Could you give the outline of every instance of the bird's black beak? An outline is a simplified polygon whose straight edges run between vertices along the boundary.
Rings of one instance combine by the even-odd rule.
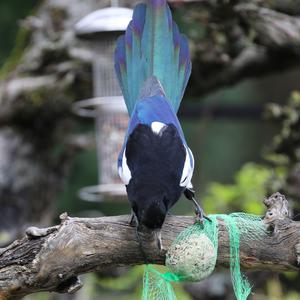
[[[158,248],[161,252],[163,249],[161,234],[161,229],[157,229],[154,231],[154,235],[157,245]]]

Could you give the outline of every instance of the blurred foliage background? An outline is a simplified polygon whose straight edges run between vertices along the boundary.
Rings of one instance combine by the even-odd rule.
[[[21,1],[13,0],[11,1],[1,1],[0,6],[0,33],[3,38],[1,41],[0,54],[0,65],[2,66],[14,47],[17,34],[18,30],[19,30],[18,21],[26,17],[30,13],[31,13],[35,5],[39,2],[36,0]]]
[[[204,208],[208,213],[227,213],[235,211],[243,211],[260,215],[265,211],[261,200],[274,191],[284,192],[289,198],[296,214],[300,209],[300,178],[299,174],[300,148],[300,96],[299,69],[295,67],[282,72],[274,72],[258,78],[245,79],[234,85],[217,88],[208,93],[199,93],[196,78],[192,78],[185,98],[179,114],[188,142],[195,156],[196,166],[193,183]],[[90,148],[72,153],[68,161],[69,166],[56,198],[52,199],[51,209],[53,209],[52,222],[56,222],[59,214],[65,211],[72,215],[81,215],[121,214],[131,212],[126,201],[93,203],[82,201],[78,195],[79,188],[98,183],[96,149]],[[90,274],[83,276],[85,287],[74,296],[39,294],[27,297],[26,300],[61,299],[136,299],[141,291],[142,267],[109,270],[101,274]],[[13,0],[1,0],[0,5],[0,66],[3,74],[7,74],[7,65],[15,54],[20,34],[19,21],[38,9],[41,2],[34,0],[21,1]],[[256,300],[295,300],[300,298],[300,275],[291,273],[284,274],[254,273],[248,274],[254,285],[254,293],[250,298]],[[179,300],[200,299],[206,300],[233,299],[228,273],[221,269],[204,283],[176,287]],[[211,21],[208,14],[210,10],[195,11],[195,8],[185,7],[174,8],[174,14],[181,27],[189,36],[195,63],[199,60],[197,54],[210,50],[198,42],[207,39],[208,33],[204,24]],[[93,136],[94,126],[92,121],[72,117],[72,122],[65,125],[59,132],[67,129],[68,133]],[[179,202],[172,211],[177,214],[193,214],[191,204],[184,200]],[[55,133],[55,138],[50,140],[56,145],[51,147],[51,155],[59,156],[64,146],[60,134]],[[216,32],[209,33],[223,50],[229,47],[225,36]],[[0,241],[7,241],[4,229],[0,234]],[[60,61],[61,57],[50,57],[53,64]],[[47,136],[47,126],[41,128]],[[80,100],[81,95],[76,94],[75,100]],[[27,126],[31,124],[24,121],[21,126]],[[90,91],[82,94],[89,95]]]

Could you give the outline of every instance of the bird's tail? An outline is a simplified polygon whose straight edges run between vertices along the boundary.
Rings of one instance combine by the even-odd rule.
[[[145,81],[150,77],[154,76],[158,79],[162,86],[165,94],[171,103],[175,111],[177,112],[187,84],[191,71],[191,66],[188,42],[185,36],[179,33],[178,27],[172,19],[171,11],[165,0],[147,0],[147,4],[140,4],[135,7],[132,20],[128,26],[125,35],[118,38],[115,54],[115,69],[125,100],[130,116],[138,99],[140,91]]]

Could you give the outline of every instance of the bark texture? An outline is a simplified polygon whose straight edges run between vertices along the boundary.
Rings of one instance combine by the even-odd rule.
[[[113,266],[119,266],[143,264],[143,256],[136,238],[135,229],[129,225],[130,216],[123,216],[96,218],[72,218],[63,213],[60,225],[53,227],[42,229],[32,227],[27,229],[25,238],[16,241],[6,248],[0,250],[0,300],[19,299],[26,295],[40,291],[55,291],[61,293],[75,293],[82,285],[77,276],[83,273],[100,270]],[[267,210],[264,221],[267,230],[264,234],[256,235],[241,235],[240,246],[240,255],[242,267],[249,269],[278,271],[299,270],[300,256],[300,222],[295,222],[289,217],[288,203],[283,195],[277,193],[264,200]],[[143,241],[149,262],[164,265],[166,250],[179,233],[194,222],[194,217],[169,216],[163,228],[162,237],[164,250],[159,252],[151,234],[145,234]],[[228,234],[224,223],[220,218],[219,223],[219,249],[217,265],[228,267],[230,259]]]

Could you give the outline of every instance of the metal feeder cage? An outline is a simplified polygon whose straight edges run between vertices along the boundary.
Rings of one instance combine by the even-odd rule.
[[[109,7],[94,12],[86,16],[76,24],[75,29],[77,36],[88,40],[89,47],[93,55],[93,74],[94,98],[80,101],[74,104],[73,110],[78,116],[95,118],[99,184],[95,186],[84,187],[79,192],[81,199],[88,201],[100,201],[107,198],[121,199],[126,197],[126,191],[124,186],[119,177],[117,167],[117,160],[119,152],[122,146],[129,119],[124,100],[115,75],[114,68],[113,55],[117,37],[121,35],[125,30],[132,17],[132,9],[117,7]]]

